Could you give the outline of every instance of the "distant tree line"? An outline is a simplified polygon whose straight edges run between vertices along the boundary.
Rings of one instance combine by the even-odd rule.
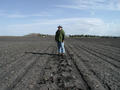
[[[31,33],[27,35],[24,36],[35,37],[37,36],[38,37],[43,37],[50,36],[48,34],[44,34],[36,33]]]
[[[94,37],[107,38],[120,38],[120,37],[110,36],[104,36],[92,35],[69,35],[69,37],[74,37],[72,38],[79,37]]]

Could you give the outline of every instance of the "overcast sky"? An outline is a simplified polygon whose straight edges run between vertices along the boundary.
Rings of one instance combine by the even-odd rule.
[[[19,35],[19,36],[31,33],[36,33],[51,34],[55,34],[58,25],[62,25],[64,30],[65,30],[66,34],[81,34],[100,35],[119,36],[120,36],[120,0],[0,0],[0,35],[15,35],[15,36]]]

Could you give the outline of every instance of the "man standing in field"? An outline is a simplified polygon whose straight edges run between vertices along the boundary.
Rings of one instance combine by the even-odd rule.
[[[62,55],[62,57],[65,53],[64,43],[65,33],[62,27],[63,26],[58,26],[58,30],[56,31],[55,40],[57,43],[58,51],[58,55]]]

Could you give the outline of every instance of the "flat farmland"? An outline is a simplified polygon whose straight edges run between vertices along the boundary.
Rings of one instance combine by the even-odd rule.
[[[120,90],[120,38],[66,38],[65,41],[65,46],[66,54],[64,57],[60,56],[57,55],[57,51],[56,42],[55,42],[53,37],[0,37],[0,90]]]

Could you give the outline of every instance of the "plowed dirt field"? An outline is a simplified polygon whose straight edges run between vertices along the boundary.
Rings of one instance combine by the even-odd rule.
[[[57,51],[56,42],[55,42],[53,37],[48,37],[44,38],[40,37],[0,37],[0,90],[120,90],[120,38],[66,38],[65,41],[65,45],[66,55],[64,56],[59,56],[57,55]]]

